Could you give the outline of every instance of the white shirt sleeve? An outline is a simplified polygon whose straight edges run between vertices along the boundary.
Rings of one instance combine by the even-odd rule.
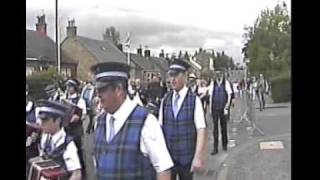
[[[161,102],[159,110],[158,123],[159,121],[160,126],[162,126],[163,120],[163,105],[164,99],[162,99]]]
[[[204,110],[200,99],[197,95],[196,97],[195,108],[194,117],[194,121],[196,128],[197,129],[206,128],[206,123],[205,119]]]
[[[64,162],[65,160],[66,167],[68,171],[72,171],[76,170],[81,169],[81,167],[77,151],[77,149],[74,142],[73,141],[68,144],[64,153],[63,156]]]
[[[144,155],[148,156],[152,164],[156,171],[157,173],[162,172],[170,168],[174,165],[172,161],[166,145],[163,133],[159,123],[158,122],[155,116],[151,114],[149,114],[142,129],[141,141],[140,146],[141,151]]]
[[[84,115],[87,114],[86,109],[86,104],[84,100],[85,99],[80,98],[78,102],[77,106],[82,109],[82,112]]]
[[[212,103],[212,94],[214,86],[214,82],[211,82],[208,88],[209,100],[209,108],[211,111]]]
[[[228,95],[231,95],[232,93],[232,89],[231,89],[229,81],[226,80],[225,85],[226,91]]]

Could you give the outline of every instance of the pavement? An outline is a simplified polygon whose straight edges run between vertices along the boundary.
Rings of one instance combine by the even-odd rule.
[[[199,180],[282,180],[287,180],[291,179],[291,103],[274,104],[270,99],[267,99],[267,106],[265,110],[260,112],[258,107],[258,103],[255,103],[250,118],[255,118],[249,120],[241,119],[244,109],[243,101],[238,99],[232,113],[232,120],[228,125],[229,147],[227,152],[219,150],[219,152],[216,156],[207,155],[206,171],[201,174],[196,174],[194,179]],[[283,149],[260,149],[260,142],[281,141],[284,147]],[[212,125],[210,117],[207,117],[209,125],[209,154],[212,150]],[[218,148],[222,148],[220,144]]]

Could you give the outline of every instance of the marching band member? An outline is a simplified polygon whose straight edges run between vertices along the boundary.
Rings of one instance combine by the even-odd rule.
[[[207,135],[205,118],[200,98],[189,88],[186,86],[187,78],[187,70],[191,66],[184,61],[177,59],[169,67],[169,77],[173,91],[171,91],[166,95],[161,104],[159,112],[159,121],[162,127],[169,151],[174,163],[174,167],[172,173],[171,180],[175,180],[178,174],[180,180],[193,180],[193,172],[202,171],[204,167],[205,156],[206,152],[206,139]]]
[[[145,108],[132,101],[128,96],[128,80],[130,67],[126,64],[113,62],[103,62],[92,67],[96,80],[96,87],[104,112],[97,119],[94,134],[95,143],[94,152],[94,160],[97,172],[97,178],[100,180],[112,180],[119,179],[123,180],[140,179],[149,179],[170,180],[170,169],[173,165],[171,158],[167,149],[160,125],[155,117]]]
[[[80,108],[82,109],[82,118],[77,115],[73,115],[73,116],[70,121],[70,123],[67,128],[66,126],[66,131],[71,135],[73,136],[74,140],[75,143],[78,150],[78,154],[82,168],[82,176],[86,176],[84,157],[82,145],[82,138],[84,134],[83,123],[82,121],[85,119],[85,115],[87,114],[86,109],[86,105],[85,101],[81,98],[80,97],[79,92],[78,94],[80,84],[78,80],[74,79],[70,79],[66,82],[67,88],[67,101],[68,101],[76,105]]]
[[[40,101],[39,114],[39,119],[41,119],[41,125],[43,132],[40,143],[40,156],[43,156],[52,159],[68,172],[68,180],[81,180],[81,167],[78,155],[76,146],[72,136],[65,131],[64,127],[62,127],[62,122],[66,115],[67,108],[61,104],[57,102],[51,101]]]

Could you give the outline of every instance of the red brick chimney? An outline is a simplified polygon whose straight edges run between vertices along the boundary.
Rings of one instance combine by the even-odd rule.
[[[37,16],[38,21],[36,25],[36,31],[41,34],[45,36],[47,36],[47,25],[45,21],[45,14],[41,15],[43,16]]]

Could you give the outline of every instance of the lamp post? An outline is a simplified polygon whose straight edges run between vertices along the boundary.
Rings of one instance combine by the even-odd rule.
[[[57,64],[58,72],[59,76],[61,72],[61,66],[60,51],[59,37],[58,32],[59,32],[58,21],[58,0],[56,0],[55,3],[55,15],[56,31],[56,50]]]

